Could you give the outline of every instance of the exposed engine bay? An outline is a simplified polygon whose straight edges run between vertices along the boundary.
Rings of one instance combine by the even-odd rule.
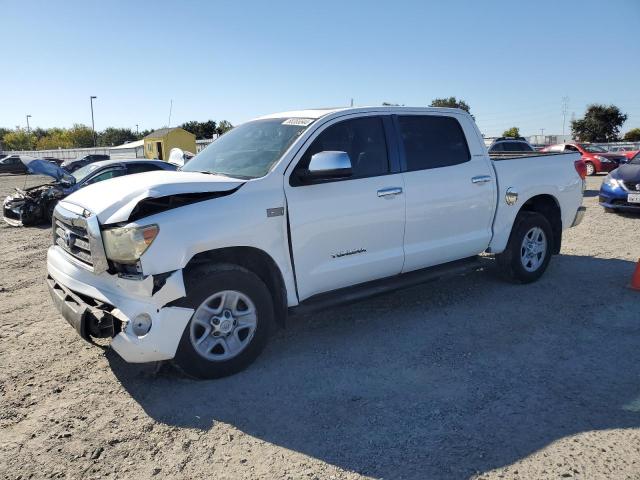
[[[4,220],[9,224],[15,226],[27,226],[50,222],[52,217],[53,211],[58,200],[65,197],[68,193],[63,186],[57,183],[51,183],[23,189],[16,188],[15,193],[5,198],[3,205],[3,210]]]

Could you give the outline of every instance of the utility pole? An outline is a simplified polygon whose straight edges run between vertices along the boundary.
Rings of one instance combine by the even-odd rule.
[[[350,106],[353,107],[354,103],[354,99],[352,98],[351,97]]]
[[[139,131],[138,124],[136,124],[136,135],[139,135]]]
[[[93,134],[94,146],[95,148],[97,145],[97,141],[95,131],[94,117],[93,104],[93,100],[98,98],[95,96],[90,96],[91,111],[92,121],[92,130]]]
[[[32,147],[31,142],[30,131],[29,118],[32,116],[29,114],[26,115],[27,129],[27,133],[29,141],[29,146]]]
[[[562,130],[563,140],[564,142],[565,131],[566,117],[568,112],[569,98],[568,96],[564,96],[562,99],[562,111],[563,123]]]
[[[542,142],[543,144],[545,143],[544,130],[546,129],[542,128],[540,130],[541,132]]]

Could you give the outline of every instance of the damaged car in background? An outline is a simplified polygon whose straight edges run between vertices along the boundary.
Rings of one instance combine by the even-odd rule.
[[[14,193],[8,196],[3,202],[3,217],[5,222],[13,226],[27,226],[51,222],[53,211],[58,201],[70,194],[88,185],[100,182],[115,177],[159,170],[176,170],[176,165],[161,161],[140,159],[122,160],[110,160],[92,163],[70,173],[63,168],[51,162],[40,159],[30,158],[23,160],[29,173],[48,176],[54,179],[53,182],[22,189],[17,187]]]

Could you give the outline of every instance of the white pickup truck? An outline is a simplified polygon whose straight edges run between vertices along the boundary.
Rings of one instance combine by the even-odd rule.
[[[265,345],[271,324],[283,324],[288,314],[350,300],[477,266],[482,253],[493,255],[507,277],[524,284],[538,279],[560,247],[563,230],[579,223],[585,210],[582,204],[583,180],[578,172],[579,154],[530,155],[492,161],[472,117],[460,110],[435,108],[373,107],[288,112],[261,117],[232,129],[176,172],[152,172],[113,179],[80,190],[57,204],[53,220],[53,244],[48,251],[48,287],[59,311],[84,339],[111,338],[111,347],[128,362],[146,362],[172,359],[187,374],[202,378],[222,377],[243,369],[256,358]]]

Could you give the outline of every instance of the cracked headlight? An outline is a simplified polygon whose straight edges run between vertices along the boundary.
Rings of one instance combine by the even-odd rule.
[[[154,224],[142,227],[121,227],[106,229],[102,231],[102,236],[106,257],[110,260],[120,263],[127,264],[135,263],[153,242],[159,232],[159,226]]]

